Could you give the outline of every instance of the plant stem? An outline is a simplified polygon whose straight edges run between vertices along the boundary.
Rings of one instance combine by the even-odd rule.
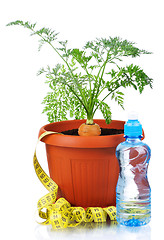
[[[108,61],[109,53],[109,52],[108,50],[106,59],[100,70],[98,74],[98,75],[97,79],[99,76],[102,69],[101,77],[99,78],[99,82],[96,94],[96,99],[99,92],[99,89],[101,85],[101,83],[104,73],[106,65]]]
[[[85,68],[87,74],[89,79],[89,93],[90,99],[89,108],[91,108],[92,104],[92,89],[91,82],[90,75],[87,69]]]
[[[73,79],[75,79],[75,77],[73,73],[71,68],[68,63],[57,50],[53,45],[40,34],[36,32],[32,29],[31,30],[40,37],[52,47],[53,49],[61,58],[66,64],[71,74]],[[82,91],[81,87],[79,87],[79,86],[76,82],[75,80],[75,82],[77,86],[79,91],[80,91],[82,99],[83,99],[83,101],[81,100],[72,88],[73,87],[70,87],[71,86],[67,84],[67,86],[69,86],[70,89],[78,99],[84,107],[87,113],[88,111],[87,106],[87,102],[85,96]]]
[[[104,63],[100,68],[98,74],[96,78],[97,79],[99,78],[99,83],[98,84],[97,91],[95,97],[95,99],[98,97],[99,91],[101,84],[102,79],[104,74],[105,68],[108,61],[109,54],[109,50],[107,53],[106,59]],[[92,108],[91,108],[94,116],[95,111],[93,112],[94,107],[95,103],[94,99],[93,101]],[[94,98],[94,95],[96,87],[94,87],[93,92],[93,97],[91,98]],[[99,76],[101,72],[101,77],[100,78],[99,77]],[[102,74],[101,71],[101,69],[102,70]]]
[[[66,64],[73,78],[74,78],[74,75],[71,68],[70,67],[68,63],[57,50],[51,43],[51,42],[46,41],[48,42],[46,43],[50,43],[49,44],[61,58]],[[40,36],[45,40],[41,35]]]
[[[93,125],[94,123],[93,119],[87,119],[86,122],[87,125]]]
[[[99,89],[101,85],[101,83],[104,73],[106,65],[108,61],[109,51],[108,51],[107,55],[106,60],[102,66],[101,71],[102,69],[101,77],[99,78],[99,82],[97,90],[96,96],[96,98],[99,92]],[[101,70],[99,73],[100,75]],[[99,75],[98,74],[98,76],[99,76]]]
[[[121,86],[119,86],[117,87],[106,95],[101,101],[103,102],[107,97],[117,89]],[[99,103],[93,112],[93,117],[94,115],[97,110],[99,106]]]
[[[65,82],[65,83],[70,89],[76,97],[77,97],[80,102],[84,107],[88,115],[88,110],[84,103],[83,102],[72,88],[69,84]]]
[[[88,113],[87,115],[87,119],[86,124],[91,125],[94,123],[93,120],[93,113]]]
[[[90,106],[91,104],[91,91],[92,93],[91,85],[90,74],[87,69],[84,62],[83,61],[84,66],[82,67],[80,63],[78,61],[76,57],[74,57],[79,64],[85,71],[89,79],[89,84],[90,88],[89,92],[90,98]],[[81,91],[81,95],[82,95],[85,102],[85,103],[87,107],[88,103],[84,94],[83,93],[82,89],[80,88],[82,90],[78,90]]]
[[[97,96],[98,98],[102,92],[106,89],[106,84],[101,90]],[[117,76],[113,78],[109,81],[109,83],[113,83],[111,82],[119,76]]]

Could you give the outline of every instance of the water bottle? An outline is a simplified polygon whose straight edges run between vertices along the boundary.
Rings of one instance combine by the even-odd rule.
[[[138,120],[137,114],[131,114],[128,119],[129,119],[124,126],[125,141],[119,144],[116,149],[116,156],[118,160],[120,168],[120,171],[116,189],[116,218],[118,223],[122,225],[129,226],[141,226],[146,224],[150,222],[151,216],[151,190],[148,182],[147,175],[147,170],[150,158],[151,152],[149,146],[141,141],[142,135],[142,126]]]

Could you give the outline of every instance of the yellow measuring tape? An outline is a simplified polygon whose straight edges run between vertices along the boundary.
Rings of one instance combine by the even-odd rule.
[[[58,186],[44,171],[40,165],[37,158],[36,153],[36,148],[35,150],[33,160],[35,171],[39,179],[44,186],[44,187],[50,192],[41,198],[40,198],[37,204],[38,211],[40,218],[45,220],[39,224],[47,225],[51,224],[53,229],[60,229],[70,227],[74,227],[84,222],[88,223],[91,222],[106,222],[107,216],[109,216],[110,220],[115,221],[116,219],[116,206],[110,206],[105,208],[97,207],[89,207],[85,210],[84,208],[80,207],[71,207],[71,205],[66,199],[62,198],[56,200],[57,196]],[[39,136],[38,142],[44,137],[51,134],[62,134],[55,132],[47,131]]]

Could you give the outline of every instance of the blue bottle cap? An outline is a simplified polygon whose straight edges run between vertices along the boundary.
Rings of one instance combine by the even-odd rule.
[[[124,135],[126,136],[133,137],[137,137],[142,135],[142,126],[138,120],[137,114],[136,116],[134,113],[132,114],[128,117],[128,121],[125,123],[124,128]]]

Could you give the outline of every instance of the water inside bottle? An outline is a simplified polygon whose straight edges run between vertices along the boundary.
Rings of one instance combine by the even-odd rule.
[[[117,221],[121,224],[128,226],[139,226],[147,224],[150,220],[151,216],[151,203],[150,188],[147,177],[147,169],[150,157],[150,150],[148,146],[140,141],[140,139],[135,138],[133,139],[127,140],[123,143],[122,143],[117,147],[116,154],[120,167],[120,172],[116,190],[116,195],[117,217]]]

